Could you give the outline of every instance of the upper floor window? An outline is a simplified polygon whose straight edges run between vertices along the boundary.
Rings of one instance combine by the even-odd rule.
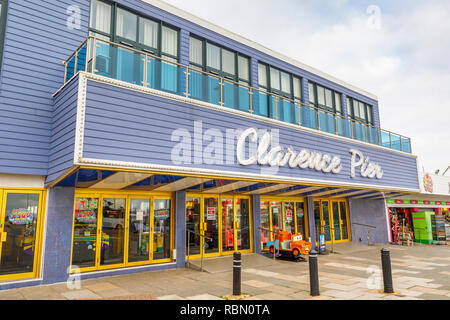
[[[342,113],[341,94],[332,90],[311,82],[309,82],[308,85],[309,94],[309,98],[310,104],[318,108],[324,109],[331,112],[336,113]]]
[[[4,40],[6,25],[6,18],[7,4],[7,0],[0,0],[0,70],[1,70],[3,51]]]
[[[211,43],[206,40],[190,36],[190,65],[200,70],[218,75],[225,78],[238,82],[244,83],[248,85],[250,82],[250,67],[249,58],[232,51]]]
[[[94,35],[100,39],[107,40],[124,45],[132,47],[138,50],[145,51],[158,56],[162,56],[167,59],[175,61],[178,57],[178,30],[170,27],[161,22],[137,15],[136,14],[109,2],[101,0],[92,0],[91,4],[90,27],[90,35]]]
[[[300,78],[267,65],[260,63],[258,65],[258,77],[259,85],[260,89],[264,91],[268,91],[300,102],[302,97],[301,92],[301,80]]]
[[[352,118],[369,124],[373,124],[373,110],[372,106],[369,105],[352,98],[347,97],[347,104],[349,112],[350,113]]]

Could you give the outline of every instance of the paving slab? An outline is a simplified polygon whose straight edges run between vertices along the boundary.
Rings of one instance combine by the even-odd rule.
[[[85,289],[86,290],[70,291],[61,294],[61,295],[70,300],[80,300],[95,299],[100,298],[102,297],[98,295],[89,290]]]

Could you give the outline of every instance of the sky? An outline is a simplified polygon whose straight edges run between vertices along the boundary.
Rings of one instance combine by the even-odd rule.
[[[442,174],[450,164],[450,0],[388,0],[384,1],[344,0],[170,0],[164,1],[226,29],[374,94],[379,98],[381,128],[412,138],[412,153],[418,156],[419,168],[431,173],[439,169]]]

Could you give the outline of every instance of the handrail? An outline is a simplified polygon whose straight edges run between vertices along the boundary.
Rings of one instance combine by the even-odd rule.
[[[350,223],[353,225],[358,225],[367,227],[375,229],[378,227],[370,225],[358,223]]]
[[[300,126],[305,126],[304,120],[301,119],[304,115],[305,108],[314,114],[307,115],[312,122],[310,128],[361,141],[395,150],[403,151],[405,141],[408,149],[404,152],[411,152],[411,139],[405,136],[383,129],[376,127],[371,124],[363,122],[357,119],[353,119],[347,114],[346,116],[331,112],[325,109],[293,99],[285,97],[275,93],[263,90],[259,88],[254,88],[247,84],[239,82],[208,72],[203,71],[189,65],[184,65],[155,55],[151,53],[133,48],[123,44],[101,39],[94,36],[88,36],[66,61],[63,62],[65,68],[64,77],[64,85],[77,75],[78,53],[86,44],[86,58],[84,71],[95,74],[96,47],[99,42],[141,55],[145,58],[144,71],[144,86],[148,86],[147,79],[147,68],[148,58],[157,60],[177,67],[185,70],[186,82],[186,92],[182,93],[187,97],[190,97],[189,88],[189,76],[193,72],[219,80],[220,94],[220,106],[225,106],[224,90],[225,82],[248,90],[248,112],[254,113],[253,106],[253,96],[255,93],[265,95],[275,99],[275,114],[273,118],[277,120],[279,111],[278,104],[282,101],[292,104],[293,108],[297,108],[298,115],[298,119],[293,119]],[[68,70],[68,66],[75,57],[73,75],[68,79],[67,74]],[[327,117],[325,125],[329,130],[322,130],[321,121],[322,113]],[[386,133],[389,137],[389,141],[384,144],[383,138]],[[330,117],[334,117],[334,125],[329,125]],[[395,142],[391,139],[394,136],[399,138]],[[338,123],[338,118],[345,122]],[[91,62],[91,68],[87,68]],[[357,128],[358,124],[363,127]],[[95,44],[92,49],[93,42]]]

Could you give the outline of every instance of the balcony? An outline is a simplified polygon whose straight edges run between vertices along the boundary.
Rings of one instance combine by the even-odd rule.
[[[220,77],[211,73],[206,73],[193,67],[179,64],[173,61],[157,57],[148,52],[134,50],[127,46],[103,40],[93,37],[88,37],[64,63],[65,68],[64,85],[68,82],[80,71],[91,73],[149,88],[212,104],[245,112],[312,129],[407,153],[411,153],[411,139],[406,137],[345,117],[292,100],[255,88]]]

